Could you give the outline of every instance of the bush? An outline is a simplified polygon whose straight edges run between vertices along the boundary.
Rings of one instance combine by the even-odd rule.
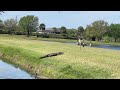
[[[31,35],[33,36],[37,36],[37,33],[32,32]]]
[[[50,38],[54,38],[63,39],[65,37],[63,35],[59,34],[49,34]]]
[[[20,32],[15,32],[15,35],[22,35],[22,33]]]
[[[41,34],[37,33],[37,37],[48,38],[51,36],[46,33]]]
[[[57,35],[55,34],[50,34],[50,36],[49,34],[50,38],[57,38]]]
[[[0,34],[9,34],[7,30],[0,30]]]
[[[108,43],[110,42],[110,37],[106,36],[104,37],[103,38],[103,42]]]
[[[59,34],[51,34],[43,33],[45,34],[35,33],[35,36],[45,38],[52,38],[65,39],[76,39],[76,37],[67,37],[69,36],[64,37],[63,35]]]
[[[15,35],[27,35],[27,33],[25,32],[15,32]]]

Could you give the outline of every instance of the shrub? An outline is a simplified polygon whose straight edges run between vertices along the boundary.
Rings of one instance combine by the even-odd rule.
[[[37,37],[48,38],[51,36],[46,33],[41,34],[37,33]]]
[[[32,32],[31,35],[33,36],[37,36],[37,33]]]
[[[25,32],[17,32],[19,31],[15,32],[15,35],[27,35],[27,33]]]
[[[9,34],[7,30],[0,30],[0,34]]]
[[[104,37],[103,38],[103,42],[108,43],[110,42],[110,37],[106,36]]]

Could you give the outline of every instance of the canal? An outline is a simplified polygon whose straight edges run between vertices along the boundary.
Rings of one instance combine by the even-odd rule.
[[[27,72],[23,70],[18,67],[15,67],[11,64],[4,62],[1,60],[0,61],[0,79],[35,79],[35,77]]]

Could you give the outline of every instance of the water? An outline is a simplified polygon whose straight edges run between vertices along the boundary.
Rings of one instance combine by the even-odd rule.
[[[111,49],[116,50],[120,50],[120,46],[107,45],[93,45],[93,47],[98,48]],[[70,43],[65,43],[67,44],[71,44],[76,45],[76,43],[68,42]]]
[[[120,46],[108,45],[91,45],[95,48],[102,48],[107,49],[120,50]],[[77,41],[76,43],[72,42],[64,42],[62,43],[69,44],[77,45]],[[41,41],[50,42],[55,42],[53,41],[43,40]],[[89,44],[88,47],[90,47]]]
[[[25,71],[20,69],[21,68],[17,68],[10,64],[6,63],[1,60],[0,61],[0,79],[36,79],[34,77]]]
[[[108,45],[93,45],[94,48],[98,48],[111,49],[116,50],[120,50],[120,46]],[[70,44],[77,45],[77,43],[71,42],[65,42],[66,44]],[[53,41],[42,40],[47,42],[51,42]],[[89,45],[88,46],[89,48]]]
[[[120,46],[107,45],[95,45],[94,47],[98,48],[111,49],[116,50],[120,50]]]

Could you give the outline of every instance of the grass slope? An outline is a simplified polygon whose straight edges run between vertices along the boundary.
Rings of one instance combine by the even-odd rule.
[[[120,78],[120,51],[115,50],[111,50],[96,48],[85,47],[80,49],[78,46],[72,45],[67,44],[58,42],[47,42],[39,40],[37,40],[37,38],[30,37],[30,38],[23,36],[16,36],[4,35],[0,35],[0,58],[5,58],[5,60],[7,59],[8,61],[18,65],[23,68],[38,76],[38,78],[47,78],[58,79],[56,78],[65,79],[63,78],[72,79],[70,78],[77,79],[93,79],[116,78]],[[53,52],[64,52],[64,54],[58,56],[47,58],[42,59],[38,58],[46,54],[52,53]]]

